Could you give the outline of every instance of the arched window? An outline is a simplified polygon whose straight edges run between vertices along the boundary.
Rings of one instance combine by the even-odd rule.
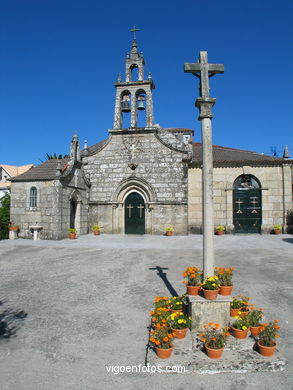
[[[233,189],[260,189],[261,187],[260,183],[258,179],[252,175],[240,175],[234,182]]]
[[[30,193],[29,206],[33,208],[36,208],[37,206],[37,188],[35,187],[31,187],[30,189]]]

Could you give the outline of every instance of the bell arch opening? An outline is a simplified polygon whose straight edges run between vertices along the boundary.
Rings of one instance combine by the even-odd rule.
[[[122,92],[120,96],[120,106],[121,120],[121,124],[122,128],[128,128],[130,127],[131,117],[130,112],[131,114],[131,104],[132,106],[131,97],[131,93],[127,90],[126,90]]]

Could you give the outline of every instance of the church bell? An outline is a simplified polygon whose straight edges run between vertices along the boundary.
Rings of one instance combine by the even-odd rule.
[[[143,96],[139,96],[137,100],[137,109],[140,110],[145,110],[144,102],[144,98]]]
[[[129,103],[127,100],[123,100],[121,103],[121,108],[122,112],[129,112],[131,111]]]

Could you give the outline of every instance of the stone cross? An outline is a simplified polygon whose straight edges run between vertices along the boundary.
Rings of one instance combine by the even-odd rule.
[[[198,63],[184,63],[184,73],[191,73],[200,79],[200,96],[203,98],[210,98],[209,78],[218,73],[224,73],[224,66],[221,64],[208,64],[207,51],[200,51],[200,57]]]
[[[131,209],[133,209],[133,207],[130,203],[128,207],[127,205],[127,209],[129,210],[129,218],[131,218]]]
[[[200,112],[198,120],[201,120],[202,140],[202,160],[203,164],[202,173],[203,199],[202,198],[203,208],[203,272],[205,277],[214,275],[214,250],[213,245],[214,233],[213,210],[213,160],[212,137],[212,128],[211,124],[212,114],[211,109],[215,103],[216,99],[210,98],[209,77],[210,77],[217,73],[224,73],[224,66],[221,64],[209,64],[208,61],[207,51],[200,51],[198,63],[184,63],[184,72],[191,73],[200,79],[200,96],[196,101],[196,107],[198,107]]]
[[[138,208],[140,212],[140,218],[142,218],[142,211],[144,208],[144,206],[140,204],[138,207]]]

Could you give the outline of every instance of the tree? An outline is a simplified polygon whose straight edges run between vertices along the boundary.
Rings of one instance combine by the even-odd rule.
[[[10,194],[6,194],[5,196],[0,199],[0,240],[7,239],[9,236],[9,232],[8,230],[10,218]]]
[[[65,155],[59,154],[57,157],[56,153],[52,154],[46,153],[46,158],[47,160],[56,159],[62,159],[66,157],[70,157],[67,155]]]

